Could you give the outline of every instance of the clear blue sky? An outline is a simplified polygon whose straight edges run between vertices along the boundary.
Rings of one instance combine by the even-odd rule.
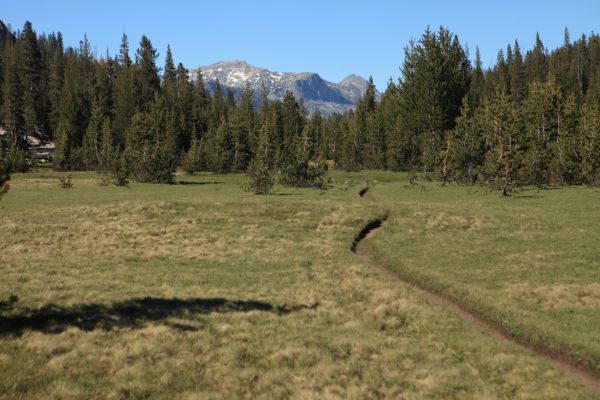
[[[421,0],[403,1],[364,1],[340,0],[268,1],[252,0],[188,1],[80,0],[22,1],[0,0],[0,19],[17,29],[21,28],[25,20],[30,20],[38,33],[62,31],[66,45],[77,45],[85,32],[99,54],[117,52],[122,31],[128,34],[132,51],[136,48],[141,34],[146,33],[159,51],[162,65],[167,44],[171,44],[176,62],[181,62],[187,67],[194,67],[222,60],[241,59],[255,65],[286,72],[318,72],[323,78],[337,82],[352,72],[366,77],[372,75],[379,89],[384,89],[389,78],[398,79],[404,47],[411,38],[418,38],[428,25],[435,29],[442,24],[458,35],[462,43],[468,43],[472,57],[478,44],[485,65],[493,64],[499,49],[516,38],[524,49],[530,49],[537,31],[547,47],[553,49],[562,43],[564,26],[569,27],[572,39],[593,31],[600,32],[600,0],[576,0],[432,1]]]

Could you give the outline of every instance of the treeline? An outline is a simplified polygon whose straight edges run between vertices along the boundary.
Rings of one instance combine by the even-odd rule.
[[[359,104],[355,113],[346,117],[350,135],[354,137],[356,145],[352,151],[339,159],[346,168],[381,168],[423,172],[444,182],[454,181],[468,183],[482,182],[498,188],[507,196],[518,185],[600,184],[600,37],[594,34],[571,41],[568,30],[564,32],[564,45],[549,53],[537,35],[534,48],[523,55],[518,41],[499,52],[496,64],[488,70],[483,69],[479,51],[475,55],[475,66],[471,65],[467,52],[456,36],[442,27],[436,32],[427,30],[419,40],[411,42],[406,49],[401,78],[397,84],[390,82],[380,102],[375,104],[367,95]]]
[[[78,48],[64,48],[61,34],[37,35],[28,21],[20,32],[6,36],[0,47],[0,126],[7,130],[1,155],[11,172],[28,168],[25,135],[41,131],[55,142],[54,169],[94,169],[132,177],[141,182],[173,182],[174,170],[232,172],[278,170],[290,176],[307,175],[309,167],[323,166],[324,160],[334,160],[336,166],[347,170],[384,169],[423,172],[444,182],[485,183],[501,189],[507,195],[520,184],[599,184],[600,163],[600,37],[594,34],[571,41],[566,30],[562,47],[549,52],[537,36],[533,49],[523,53],[517,41],[500,52],[495,66],[484,70],[477,50],[474,66],[458,37],[442,27],[436,33],[429,30],[406,47],[401,80],[390,83],[379,100],[372,80],[354,112],[324,118],[318,113],[309,116],[301,101],[288,92],[281,101],[269,100],[263,89],[259,109],[254,108],[255,95],[249,87],[238,100],[217,83],[214,93],[208,93],[201,76],[193,82],[182,64],[175,65],[170,47],[161,63],[157,51],[145,35],[131,56],[127,35],[123,35],[118,55],[95,56],[85,36]]]

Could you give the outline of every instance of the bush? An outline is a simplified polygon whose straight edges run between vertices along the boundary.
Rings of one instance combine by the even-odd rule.
[[[324,190],[330,187],[332,183],[331,178],[327,176],[328,166],[326,160],[320,159],[314,161],[300,160],[287,166],[282,170],[283,174],[281,179],[281,183],[288,186],[299,187],[312,187]]]
[[[69,189],[73,187],[73,184],[71,175],[69,175],[65,177],[63,176],[59,177],[59,186],[64,189]]]
[[[249,166],[248,173],[250,180],[246,188],[249,192],[260,195],[273,193],[272,192],[274,185],[274,178],[272,170],[268,166],[267,164],[259,160],[253,160]]]
[[[142,183],[156,183],[171,184],[175,183],[175,171],[176,161],[174,156],[168,148],[159,148],[153,149],[147,146],[139,150],[135,150],[127,154],[128,169],[136,181]]]
[[[191,176],[196,172],[201,170],[202,166],[202,156],[200,142],[196,139],[194,139],[188,151],[184,156],[182,162],[182,169]]]
[[[111,177],[114,184],[116,186],[124,187],[129,185],[129,179],[131,172],[129,163],[125,155],[119,156],[117,153],[117,156],[111,167]]]
[[[9,188],[9,186],[8,182],[10,178],[8,171],[1,157],[2,148],[0,146],[0,198],[1,198],[3,194],[7,192]]]
[[[9,172],[27,172],[29,169],[29,164],[26,152],[22,148],[17,145],[13,144],[10,148],[8,153],[6,157],[6,167]]]

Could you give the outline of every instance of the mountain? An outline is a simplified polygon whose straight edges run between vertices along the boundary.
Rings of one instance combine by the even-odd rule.
[[[334,83],[324,80],[316,73],[290,73],[276,72],[253,66],[243,61],[223,61],[196,69],[190,70],[190,78],[195,81],[199,70],[209,90],[214,91],[217,79],[225,91],[229,88],[237,99],[244,89],[248,81],[255,93],[255,103],[258,104],[261,82],[264,83],[269,99],[274,100],[281,100],[287,90],[291,91],[297,99],[304,98],[304,104],[310,113],[317,111],[326,116],[336,113],[344,113],[354,108],[357,101],[366,89],[368,82],[364,79],[356,75],[350,75],[339,83]]]

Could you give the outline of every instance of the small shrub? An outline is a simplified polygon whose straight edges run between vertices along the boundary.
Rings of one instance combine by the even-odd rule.
[[[274,178],[272,170],[268,166],[267,164],[259,160],[253,160],[249,166],[248,173],[250,180],[246,187],[249,192],[260,195],[273,193],[272,192],[274,185]]]
[[[98,182],[98,185],[101,186],[109,186],[112,180],[110,175],[106,174],[102,174]]]
[[[73,187],[73,183],[71,175],[69,175],[65,177],[63,176],[59,177],[59,186],[64,189],[69,189]]]
[[[182,168],[187,174],[192,175],[196,172],[201,170],[202,164],[202,157],[200,141],[194,139],[188,151],[184,156],[182,162]]]
[[[111,175],[114,185],[117,186],[124,187],[129,185],[129,181],[130,171],[129,164],[127,160],[123,155],[115,161],[111,171]]]
[[[10,148],[6,157],[6,166],[9,172],[13,173],[16,172],[25,172],[29,171],[29,162],[27,156],[27,152],[17,145],[13,144]]]
[[[7,192],[9,188],[9,184],[8,182],[10,178],[8,171],[1,157],[2,148],[0,146],[0,198],[1,198],[3,194]]]
[[[288,186],[299,187],[312,187],[324,190],[330,187],[332,183],[331,178],[327,176],[328,166],[326,160],[319,159],[314,161],[300,160],[287,166],[282,170],[283,174],[281,179],[281,183]]]

